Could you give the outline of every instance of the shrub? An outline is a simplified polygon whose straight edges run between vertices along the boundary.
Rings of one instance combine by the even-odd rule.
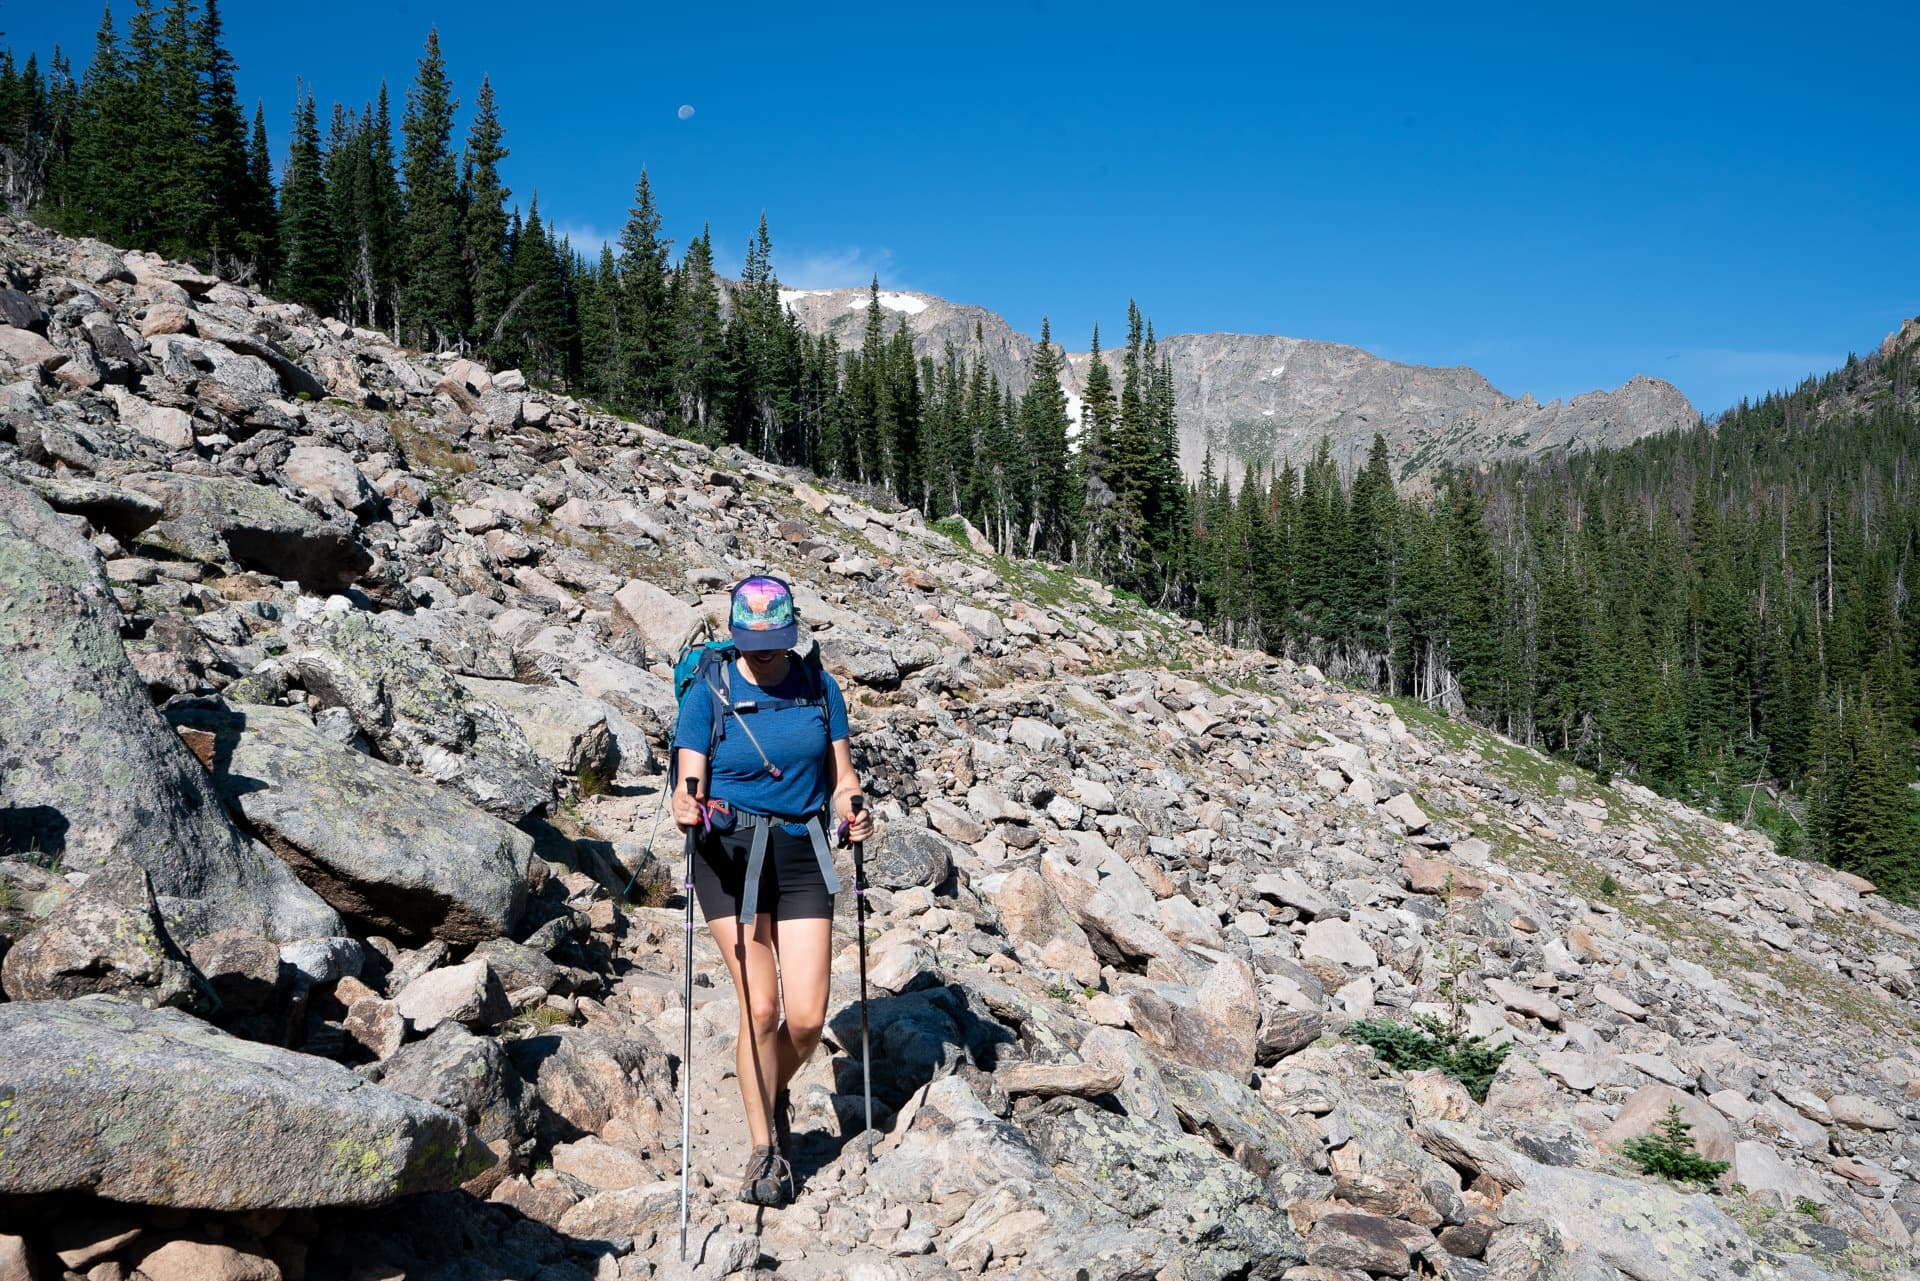
[[[1371,1048],[1382,1062],[1400,1072],[1438,1069],[1460,1081],[1477,1102],[1484,1102],[1493,1078],[1512,1047],[1508,1044],[1490,1045],[1483,1038],[1458,1032],[1432,1015],[1420,1015],[1414,1027],[1384,1019],[1364,1020],[1348,1026],[1346,1036]]]
[[[613,770],[601,765],[591,764],[580,768],[575,777],[576,788],[579,796],[583,798],[591,798],[605,793],[613,780]]]
[[[1622,1148],[1622,1153],[1637,1164],[1643,1173],[1668,1178],[1678,1182],[1712,1183],[1729,1168],[1729,1163],[1705,1159],[1698,1153],[1690,1133],[1692,1126],[1684,1120],[1680,1107],[1673,1103],[1652,1133],[1629,1140]]]

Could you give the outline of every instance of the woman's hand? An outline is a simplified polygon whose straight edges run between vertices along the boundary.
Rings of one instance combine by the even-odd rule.
[[[704,814],[704,804],[702,800],[684,790],[676,790],[672,796],[671,802],[672,814],[675,822],[683,832],[702,826]]]
[[[851,809],[851,800],[855,792],[835,797],[838,815],[848,822],[848,839],[853,842],[865,842],[873,836],[877,827],[871,809],[864,807],[856,813]]]

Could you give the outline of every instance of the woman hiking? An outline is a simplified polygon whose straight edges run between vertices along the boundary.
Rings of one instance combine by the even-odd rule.
[[[833,903],[838,887],[826,830],[838,819],[848,840],[865,841],[873,832],[871,813],[852,806],[861,789],[850,756],[848,720],[842,691],[812,653],[805,659],[793,652],[798,622],[791,591],[783,580],[763,576],[744,579],[731,592],[730,629],[737,660],[714,662],[682,698],[674,744],[681,787],[673,792],[673,817],[683,831],[700,830],[694,877],[696,898],[729,969],[741,1011],[735,1064],[753,1148],[738,1198],[762,1206],[783,1205],[794,1197],[788,1084],[819,1044],[829,996]]]

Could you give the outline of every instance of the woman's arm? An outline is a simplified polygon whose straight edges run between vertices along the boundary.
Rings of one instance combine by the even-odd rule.
[[[849,739],[841,738],[833,741],[831,755],[832,776],[832,802],[834,814],[850,822],[849,839],[856,841],[866,841],[872,835],[874,826],[871,809],[863,808],[856,817],[852,810],[851,798],[862,793],[861,784],[852,764]]]

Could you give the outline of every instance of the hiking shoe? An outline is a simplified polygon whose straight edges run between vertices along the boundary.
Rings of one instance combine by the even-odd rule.
[[[737,1197],[740,1202],[767,1207],[776,1207],[786,1203],[791,1185],[791,1172],[775,1147],[767,1145],[753,1147]]]
[[[774,1133],[775,1146],[782,1155],[793,1153],[794,1149],[792,1130],[792,1105],[789,1091],[781,1090],[776,1094],[773,1104],[771,1121]]]

